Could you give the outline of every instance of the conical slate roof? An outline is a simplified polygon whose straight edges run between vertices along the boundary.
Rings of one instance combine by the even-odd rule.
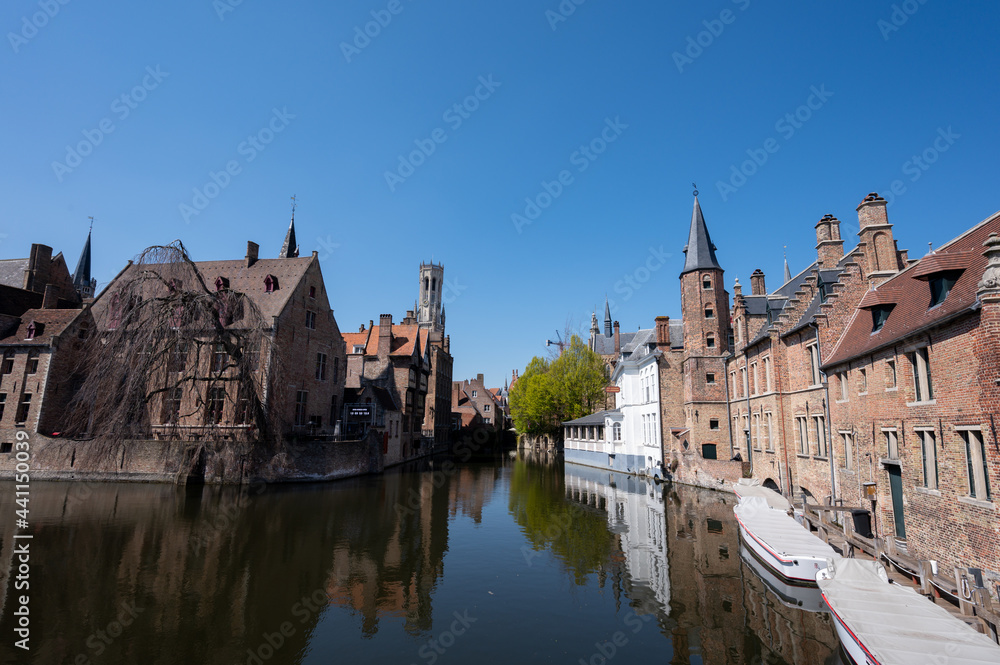
[[[792,277],[787,259],[785,257],[784,264],[784,282],[786,283],[790,282]]]
[[[294,258],[298,257],[298,246],[296,240],[294,225],[294,217],[292,217],[279,258]]]
[[[88,232],[88,237],[73,275],[73,282],[74,286],[78,291],[89,288],[91,284],[91,232]]]
[[[606,296],[606,303],[604,323],[604,332],[605,336],[610,337],[612,336],[612,322],[608,298]]]
[[[697,196],[696,195],[694,205],[688,243],[683,250],[686,256],[684,268],[681,275],[694,271],[707,269],[722,270],[717,260],[715,253],[716,248],[711,240]]]

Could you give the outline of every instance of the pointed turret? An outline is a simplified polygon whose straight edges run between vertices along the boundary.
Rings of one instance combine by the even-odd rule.
[[[612,322],[608,298],[606,296],[606,303],[604,323],[604,335],[607,337],[611,337],[613,333],[612,332]]]
[[[715,254],[716,247],[711,240],[697,196],[695,196],[693,211],[688,243],[683,250],[686,256],[684,268],[681,274],[703,269],[716,270],[721,270]]]
[[[92,229],[88,232],[88,236],[83,249],[75,271],[73,275],[73,284],[76,291],[80,294],[81,298],[91,298],[94,294],[94,285],[91,276],[91,239]]]
[[[784,263],[784,283],[787,283],[791,281],[792,277],[787,259],[785,256]]]
[[[299,249],[296,240],[294,224],[294,212],[290,222],[290,223],[279,258],[296,258],[299,254]]]

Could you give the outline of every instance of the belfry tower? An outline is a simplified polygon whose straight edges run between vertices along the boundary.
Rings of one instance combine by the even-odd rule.
[[[420,263],[418,311],[417,317],[419,326],[432,332],[444,333],[444,312],[442,303],[443,285],[443,264],[436,264],[432,263]]]

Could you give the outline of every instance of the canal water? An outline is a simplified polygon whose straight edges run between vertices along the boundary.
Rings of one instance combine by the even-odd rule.
[[[187,488],[163,485],[34,483],[31,488],[30,591],[16,591],[17,557],[12,552],[14,485],[0,482],[0,585],[0,663],[281,664],[389,663],[400,664],[583,663],[840,664],[836,637],[829,615],[800,609],[794,597],[773,591],[741,555],[731,494],[658,484],[569,464],[545,456],[452,465],[439,460],[377,476],[318,485],[235,488]],[[14,648],[18,595],[30,594],[30,652]]]

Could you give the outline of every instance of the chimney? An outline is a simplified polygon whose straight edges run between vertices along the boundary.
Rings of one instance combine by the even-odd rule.
[[[766,295],[765,278],[765,274],[758,268],[751,274],[751,287],[752,295]]]
[[[613,325],[614,347],[616,356],[620,354],[620,330],[618,321],[614,321]]]
[[[840,236],[840,221],[831,214],[827,214],[815,225],[817,241],[817,257],[821,268],[832,269],[844,256],[843,242]]]
[[[859,217],[859,224],[861,231],[871,226],[883,226],[888,225],[886,209],[886,201],[876,193],[872,192],[864,199],[857,209]]]
[[[670,347],[669,322],[670,320],[669,316],[659,316],[655,318],[656,341],[658,346],[666,347]]]
[[[480,373],[481,374],[477,374],[477,382],[485,387],[484,380],[484,375]]]
[[[453,409],[459,405],[461,395],[461,383],[452,381],[452,395],[451,400]]]
[[[42,309],[54,309],[58,307],[58,297],[56,288],[54,285],[48,284],[45,288],[42,305]]]
[[[391,350],[392,332],[392,314],[380,314],[379,336],[378,341],[377,354],[380,359],[388,357]]]
[[[247,241],[247,251],[245,259],[245,267],[249,268],[255,264],[258,260],[259,252],[259,245],[252,241]]]
[[[857,208],[859,220],[859,245],[863,245],[863,250],[869,278],[874,275],[879,283],[903,268],[892,232],[892,226],[888,223],[886,211],[886,201],[874,192],[868,195]]]
[[[51,264],[52,248],[48,246],[36,243],[31,246],[29,265],[25,272],[23,283],[23,289],[33,291],[39,293],[44,293],[44,290],[49,281],[49,275]]]

